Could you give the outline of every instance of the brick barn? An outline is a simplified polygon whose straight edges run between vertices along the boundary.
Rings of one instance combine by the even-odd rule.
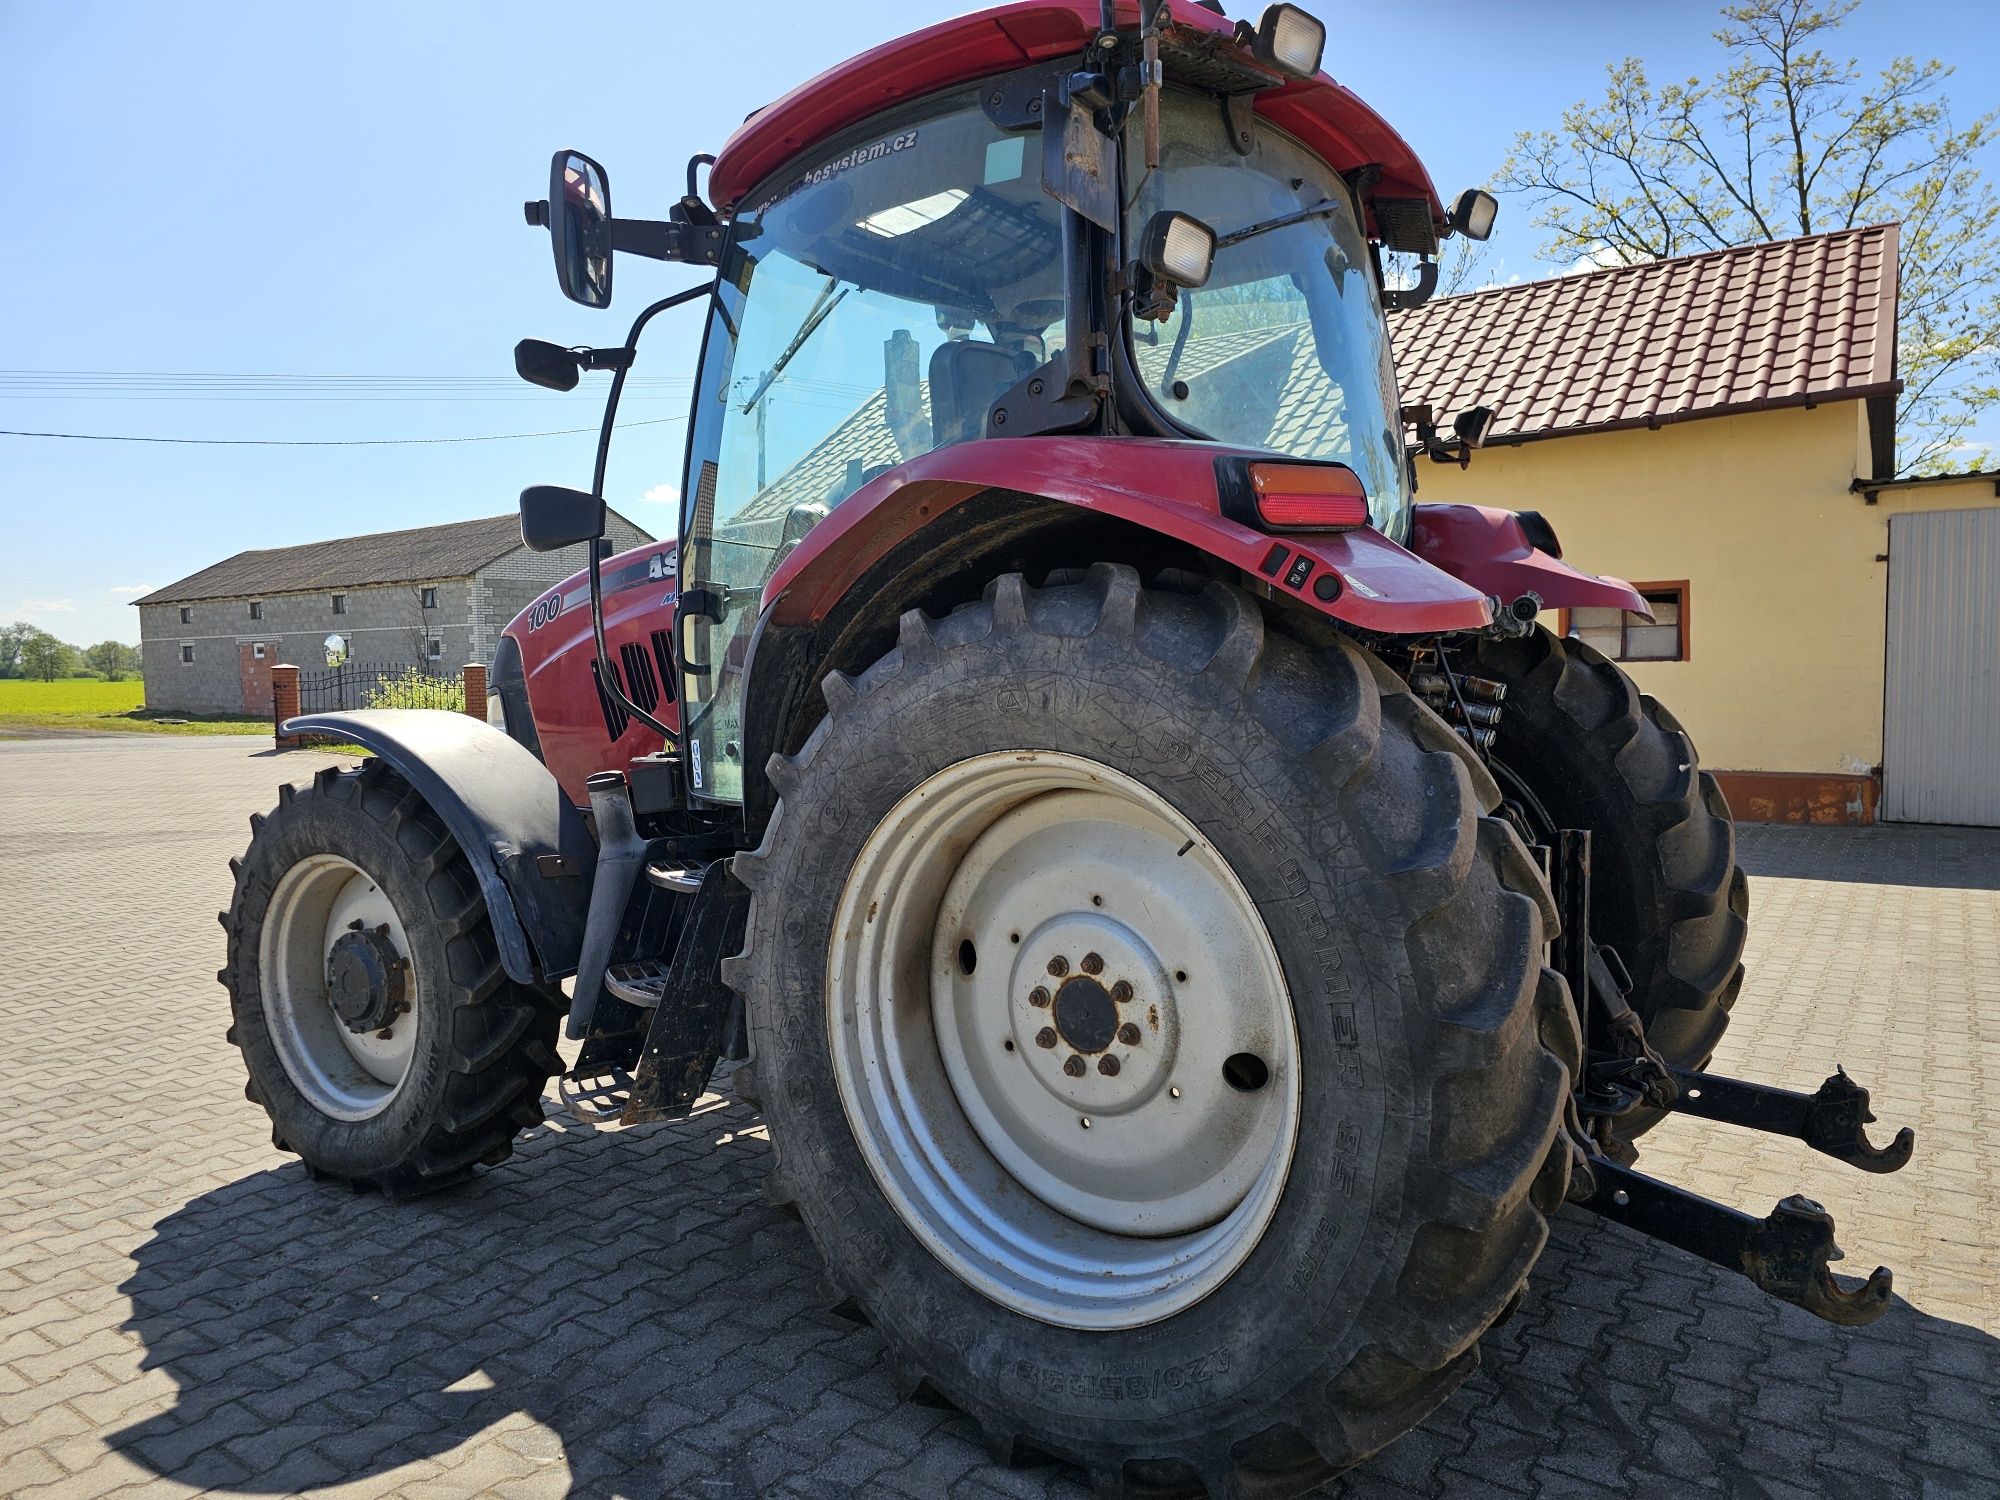
[[[139,599],[146,706],[154,711],[233,714],[270,712],[270,668],[281,661],[312,669],[326,665],[326,639],[341,636],[350,660],[394,667],[416,666],[451,676],[467,663],[489,663],[501,630],[540,593],[586,565],[583,546],[540,555],[523,546],[517,513],[482,519],[239,553]],[[610,511],[606,538],[618,552],[654,539],[630,521]]]

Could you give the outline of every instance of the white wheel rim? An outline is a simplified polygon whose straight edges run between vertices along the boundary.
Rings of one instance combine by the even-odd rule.
[[[288,1078],[317,1110],[336,1119],[356,1121],[378,1114],[397,1096],[409,1074],[421,1012],[415,970],[404,970],[406,1011],[392,1018],[385,1038],[375,1030],[352,1032],[335,1012],[329,995],[328,962],[335,943],[348,931],[388,929],[384,937],[397,954],[407,957],[410,947],[399,914],[371,877],[341,855],[319,854],[294,864],[279,881],[269,904],[260,942],[260,991],[269,1033]]]
[[[874,1175],[910,1229],[958,1276],[1000,1304],[1058,1326],[1137,1327],[1183,1310],[1224,1283],[1257,1245],[1281,1197],[1297,1135],[1300,1089],[1296,1028],[1280,962],[1254,902],[1220,853],[1164,799],[1128,776],[1080,756],[1029,751],[985,754],[944,769],[903,798],[876,827],[857,857],[840,900],[828,962],[828,1023],[834,1069],[846,1115]]]

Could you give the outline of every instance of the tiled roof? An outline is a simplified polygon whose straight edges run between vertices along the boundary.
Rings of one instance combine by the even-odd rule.
[[[432,581],[465,577],[522,545],[519,513],[501,516],[239,553],[133,602],[143,605],[347,588],[398,582]]]
[[[1897,390],[1895,349],[1897,226],[1887,224],[1681,257],[1439,299],[1419,308],[1390,315],[1390,334],[1403,401],[1429,404],[1443,417],[1477,404],[1495,409],[1490,439],[1528,439],[1887,394]]]

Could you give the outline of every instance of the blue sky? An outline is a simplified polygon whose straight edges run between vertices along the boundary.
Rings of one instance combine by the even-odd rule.
[[[556,292],[546,236],[522,225],[520,202],[543,194],[549,152],[574,145],[606,162],[622,215],[664,216],[691,152],[715,149],[747,112],[844,56],[962,8],[935,0],[878,0],[866,7],[746,0],[725,6],[378,3],[168,6],[0,0],[0,182],[0,367],[38,371],[197,372],[327,378],[327,383],[233,386],[195,401],[125,384],[30,397],[49,383],[0,382],[0,428],[210,438],[429,438],[591,427],[599,411],[601,376],[564,395],[508,382],[513,342],[529,334],[571,342],[614,343],[639,300],[691,282],[687,269],[622,262],[618,315],[591,315]],[[241,549],[504,512],[526,482],[587,482],[592,438],[583,434],[501,442],[345,448],[206,447],[0,438],[0,620],[28,618],[77,643],[138,636],[130,598]],[[1444,192],[1487,180],[1516,130],[1552,125],[1563,105],[1600,90],[1605,63],[1636,53],[1659,79],[1712,71],[1714,6],[1704,1],[1442,0],[1420,7],[1337,3],[1315,6],[1330,24],[1327,69],[1385,113],[1418,148]],[[1867,65],[1911,49],[1960,62],[1952,93],[1962,118],[1996,103],[2000,21],[1990,0],[1868,0],[1839,40]],[[635,434],[612,482],[611,503],[656,533],[674,528],[669,494],[678,479],[679,425]],[[686,313],[648,337],[637,416],[676,416],[693,366],[697,319]],[[1505,203],[1495,244],[1502,274],[1543,275],[1523,205]]]

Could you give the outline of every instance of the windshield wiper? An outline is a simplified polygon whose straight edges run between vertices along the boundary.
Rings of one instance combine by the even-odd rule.
[[[1217,250],[1281,228],[1338,212],[1348,205],[1344,199],[1327,199],[1316,205],[1252,224],[1217,238],[1216,245]]]
[[[851,288],[844,288],[834,294],[835,279],[828,276],[826,285],[819,294],[797,332],[771,368],[763,376],[740,410],[745,414],[752,411],[798,352]]]

